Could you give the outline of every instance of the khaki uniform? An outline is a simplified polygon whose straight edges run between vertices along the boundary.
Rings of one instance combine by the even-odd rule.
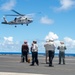
[[[61,64],[61,60],[63,60],[63,64],[65,64],[65,54],[66,46],[64,45],[65,44],[60,42],[60,46],[57,47],[57,48],[59,51],[59,64]]]

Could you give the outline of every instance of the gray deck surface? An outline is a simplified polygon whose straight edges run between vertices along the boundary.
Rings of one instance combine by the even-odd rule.
[[[75,57],[66,57],[66,63],[67,64],[63,65],[64,64],[58,65],[58,58],[56,55],[53,61],[54,67],[49,67],[47,63],[46,65],[45,58],[45,56],[39,56],[39,65],[38,67],[35,63],[35,66],[30,66],[31,63],[25,63],[27,62],[21,63],[20,62],[20,55],[0,55],[0,75],[6,75],[6,74],[2,74],[3,73],[20,73],[17,74],[7,74],[7,75],[19,75],[21,73],[23,73],[23,74],[24,75],[29,75],[27,74],[31,75],[35,74],[39,75],[37,74],[46,75],[75,75]]]

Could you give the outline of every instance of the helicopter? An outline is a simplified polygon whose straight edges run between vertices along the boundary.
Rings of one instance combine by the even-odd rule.
[[[17,26],[16,25],[22,24],[20,25],[26,24],[27,27],[28,25],[29,24],[33,22],[33,19],[28,17],[29,16],[27,16],[23,14],[21,14],[14,10],[10,10],[16,13],[16,15],[12,15],[10,14],[6,15],[3,17],[4,21],[4,22],[1,23],[4,24],[15,25],[16,28]],[[18,16],[14,18],[14,20],[7,22],[9,21],[7,21],[5,16]]]

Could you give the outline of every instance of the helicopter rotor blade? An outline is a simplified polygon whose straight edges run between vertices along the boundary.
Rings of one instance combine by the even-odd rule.
[[[19,15],[23,16],[25,15],[21,14],[14,10],[10,10],[18,14]]]
[[[7,15],[4,16],[19,16],[21,15],[16,15],[7,14]]]

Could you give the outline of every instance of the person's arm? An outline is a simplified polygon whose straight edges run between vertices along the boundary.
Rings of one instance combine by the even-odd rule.
[[[21,56],[22,58],[23,50],[23,46],[22,44],[21,51]]]
[[[58,45],[57,49],[59,50],[60,48]]]
[[[31,45],[30,51],[32,52],[32,47]]]
[[[65,51],[67,49],[65,45],[64,47]]]
[[[27,51],[29,54],[29,46],[27,44]]]

